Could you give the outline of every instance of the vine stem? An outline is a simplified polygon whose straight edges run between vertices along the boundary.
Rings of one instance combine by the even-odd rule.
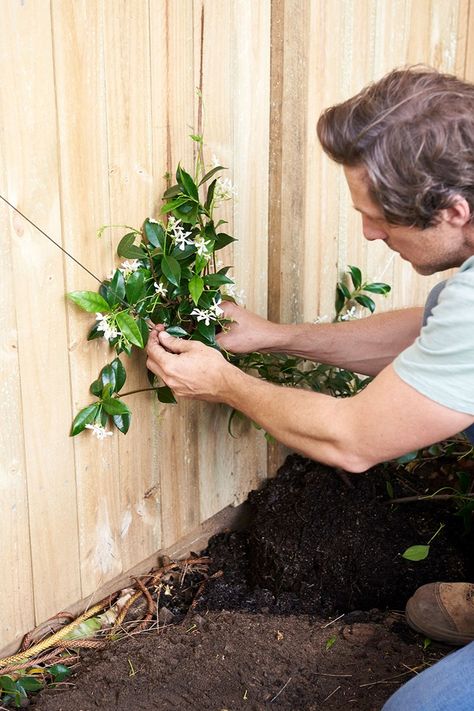
[[[422,495],[418,496],[414,496],[391,499],[387,502],[391,504],[400,503],[407,503],[419,501],[442,500],[447,500],[455,498],[460,499],[470,499],[474,498],[474,494],[438,494],[440,495],[424,496]]]
[[[156,391],[159,389],[155,387],[150,387],[152,388],[142,388],[134,390],[124,393],[120,394],[120,398],[130,395],[142,392],[151,391]]]

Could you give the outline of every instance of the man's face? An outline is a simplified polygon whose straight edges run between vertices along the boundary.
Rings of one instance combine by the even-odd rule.
[[[369,193],[369,185],[366,170],[362,167],[343,167],[355,209],[361,213],[363,233],[367,240],[383,240],[389,248],[398,253],[404,259],[410,262],[415,270],[422,275],[428,275],[461,265],[466,259],[474,253],[471,240],[466,237],[466,230],[449,219],[448,211],[442,211],[440,222],[434,226],[424,229],[413,227],[394,225],[387,222],[379,206],[374,202]]]

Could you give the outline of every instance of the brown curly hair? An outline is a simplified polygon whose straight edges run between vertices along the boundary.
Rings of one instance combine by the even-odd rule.
[[[425,228],[436,223],[439,211],[452,206],[461,196],[465,198],[474,214],[474,86],[452,75],[444,74],[430,68],[415,66],[390,72],[380,80],[369,85],[351,99],[326,109],[318,119],[317,132],[324,151],[335,161],[349,167],[364,166],[368,173],[371,196],[381,208],[387,221],[392,224],[415,226]]]

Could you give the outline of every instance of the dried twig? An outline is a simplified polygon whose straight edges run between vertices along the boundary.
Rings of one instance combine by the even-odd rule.
[[[292,677],[290,677],[286,683],[283,686],[277,693],[270,701],[270,703],[273,703],[280,694],[281,694],[291,681],[292,679]]]

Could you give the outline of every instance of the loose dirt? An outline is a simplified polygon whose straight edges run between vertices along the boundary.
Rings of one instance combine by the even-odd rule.
[[[436,580],[474,580],[473,534],[466,534],[452,502],[440,500],[391,504],[388,499],[418,496],[458,483],[459,462],[438,458],[409,471],[391,464],[377,467],[363,475],[349,475],[291,455],[276,477],[248,497],[248,524],[242,531],[221,533],[210,541],[208,553],[212,560],[209,574],[217,574],[202,587],[194,606],[181,622],[123,639],[101,652],[86,654],[66,686],[43,692],[31,702],[38,711],[75,711],[149,709],[192,711],[255,711],[277,708],[289,711],[336,710],[378,711],[397,687],[452,649],[429,641],[409,630],[402,614],[407,599],[419,585]],[[411,545],[426,544],[442,523],[444,527],[431,543],[428,559],[414,563],[400,555]]]

